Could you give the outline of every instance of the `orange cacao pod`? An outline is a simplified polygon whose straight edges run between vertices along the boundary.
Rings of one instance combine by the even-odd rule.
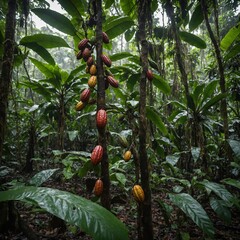
[[[149,69],[148,69],[146,74],[147,78],[147,79],[151,81],[153,78],[153,74],[151,70]]]
[[[93,75],[89,78],[88,82],[88,86],[91,88],[94,88],[96,86],[97,82],[97,77]]]
[[[126,162],[130,160],[132,155],[131,151],[129,150],[125,152],[123,156],[123,157]]]
[[[109,43],[109,39],[108,35],[104,32],[102,32],[102,39],[104,43],[108,44]]]
[[[80,96],[80,100],[83,102],[88,102],[89,98],[90,98],[91,90],[88,88],[87,88],[84,90],[83,91]]]
[[[86,62],[91,55],[91,50],[89,48],[85,48],[82,53],[82,56],[85,62]]]
[[[81,101],[79,101],[76,105],[75,107],[76,111],[80,111],[84,108],[85,104]]]
[[[95,190],[93,190],[95,195],[98,196],[100,196],[102,194],[103,190],[103,183],[101,179],[98,179],[95,184],[94,189]]]
[[[111,67],[112,62],[111,61],[109,57],[103,54],[102,53],[101,58],[103,62],[107,67]]]
[[[98,128],[104,128],[106,126],[107,122],[107,115],[105,110],[104,109],[100,109],[97,113],[96,118],[96,124]]]
[[[93,165],[97,165],[102,159],[103,153],[103,147],[101,145],[97,145],[93,150],[91,154],[91,161]]]
[[[97,68],[95,64],[91,65],[91,66],[89,71],[91,75],[96,75],[97,71]]]
[[[112,87],[117,88],[118,88],[119,84],[119,82],[111,76],[107,76],[107,80]]]
[[[78,47],[79,50],[83,50],[87,45],[89,41],[89,40],[85,38],[86,39],[83,39],[79,42]]]
[[[144,192],[141,186],[139,185],[134,185],[133,189],[132,190],[133,195],[135,200],[138,202],[143,202],[145,198]]]

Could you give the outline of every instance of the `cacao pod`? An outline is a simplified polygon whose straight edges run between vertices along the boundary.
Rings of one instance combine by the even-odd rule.
[[[79,42],[78,47],[79,50],[81,50],[85,49],[89,41],[89,40],[85,38],[86,39],[83,39]]]
[[[103,181],[100,179],[98,179],[95,184],[94,189],[95,190],[93,190],[95,195],[98,196],[100,196],[102,194],[103,190]]]
[[[94,62],[94,58],[91,56],[90,56],[87,61],[87,65],[90,66],[92,66]]]
[[[107,67],[111,67],[112,62],[111,61],[109,57],[103,54],[102,53],[101,58],[103,62]]]
[[[147,78],[147,79],[151,81],[153,78],[153,74],[151,70],[149,69],[148,69],[146,74]]]
[[[83,102],[88,102],[89,98],[90,98],[91,90],[88,88],[87,88],[84,90],[83,91],[80,96],[80,100]]]
[[[79,101],[76,105],[75,107],[76,111],[80,111],[84,108],[85,104],[81,101]]]
[[[97,82],[97,77],[93,75],[89,78],[88,82],[88,86],[91,88],[94,88],[96,86]]]
[[[89,48],[85,48],[82,53],[82,56],[85,62],[86,62],[91,55],[91,50]]]
[[[77,60],[80,60],[82,57],[82,51],[79,51],[76,56]]]
[[[131,151],[129,150],[125,152],[123,157],[126,162],[130,160],[132,155]]]
[[[102,32],[102,39],[104,43],[108,44],[109,43],[109,39],[108,35],[104,32]]]
[[[125,136],[121,135],[119,135],[119,144],[123,147],[128,147],[128,145],[129,145],[127,140]]]
[[[96,75],[97,71],[96,65],[93,64],[90,68],[90,70],[89,71],[91,75]]]
[[[107,80],[112,87],[117,88],[118,88],[119,84],[119,82],[111,76],[107,76]]]
[[[93,150],[91,154],[91,161],[93,165],[97,165],[102,159],[103,155],[103,147],[101,145],[97,145]]]
[[[96,124],[98,128],[104,128],[106,126],[107,122],[107,114],[105,110],[104,109],[100,109],[97,113],[96,118]]]
[[[134,185],[133,189],[132,190],[133,195],[135,200],[138,202],[143,202],[145,198],[144,192],[141,186],[139,185]]]

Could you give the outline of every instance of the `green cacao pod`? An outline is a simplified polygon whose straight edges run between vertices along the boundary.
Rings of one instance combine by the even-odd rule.
[[[103,155],[103,147],[101,145],[97,145],[93,150],[91,154],[91,161],[93,165],[97,165],[102,159]]]
[[[123,147],[125,148],[128,147],[129,144],[125,136],[121,135],[119,135],[119,144]]]
[[[105,110],[104,109],[100,109],[97,113],[96,118],[96,124],[98,128],[104,128],[106,126],[107,122],[107,114]]]
[[[100,196],[102,194],[103,190],[103,181],[100,179],[98,179],[95,184],[94,186],[94,190],[93,191],[96,196]]]
[[[134,197],[134,199],[138,202],[143,202],[145,198],[144,192],[141,186],[139,185],[134,185],[133,190],[132,188],[132,193]]]

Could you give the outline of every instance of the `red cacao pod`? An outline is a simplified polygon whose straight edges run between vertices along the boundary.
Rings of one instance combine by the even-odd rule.
[[[134,185],[133,189],[132,190],[133,195],[135,200],[138,202],[143,202],[145,198],[144,192],[141,186],[139,185]]]
[[[91,90],[88,88],[87,88],[84,90],[83,91],[80,96],[80,100],[83,102],[88,102],[89,98],[90,98]]]
[[[88,86],[91,88],[94,88],[96,86],[97,82],[97,77],[93,75],[89,78],[88,82]]]
[[[101,58],[103,62],[107,67],[111,67],[112,62],[111,62],[110,58],[106,55],[102,54],[101,57]]]
[[[129,150],[125,152],[123,156],[123,157],[126,162],[130,160],[132,155],[131,151]]]
[[[153,72],[149,69],[148,69],[146,74],[147,78],[147,79],[151,81],[153,78]]]
[[[103,181],[100,179],[98,179],[95,184],[94,189],[93,191],[96,196],[100,196],[102,194],[103,190]]]
[[[76,57],[79,61],[82,57],[82,51],[81,50],[77,53]]]
[[[79,50],[81,50],[85,49],[88,44],[89,40],[85,38],[86,39],[83,39],[79,42],[78,47]]]
[[[91,154],[91,161],[93,165],[97,165],[102,159],[103,155],[103,147],[101,145],[97,145],[93,150]]]
[[[107,114],[105,110],[104,109],[100,109],[97,113],[96,118],[96,124],[98,128],[104,128],[106,126],[107,122]]]
[[[87,61],[87,64],[90,68],[92,66],[94,62],[94,58],[91,56],[90,56]]]
[[[97,68],[95,64],[91,65],[91,66],[89,71],[91,75],[96,75],[97,73]]]
[[[76,105],[75,107],[76,111],[80,111],[84,108],[85,104],[81,101],[79,101]]]
[[[117,88],[118,88],[119,84],[119,82],[111,76],[107,76],[107,80],[112,87]]]
[[[89,48],[85,48],[82,53],[83,58],[85,62],[86,62],[91,55],[91,50]]]
[[[102,39],[104,43],[108,44],[109,43],[109,39],[108,35],[104,32],[102,32]]]

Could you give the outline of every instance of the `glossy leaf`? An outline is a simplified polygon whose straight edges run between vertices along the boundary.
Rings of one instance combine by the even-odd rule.
[[[179,34],[182,40],[190,44],[191,45],[196,47],[202,49],[206,48],[206,42],[202,40],[202,39],[195,35],[187,32],[181,31]]]
[[[37,187],[42,185],[42,183],[46,182],[58,169],[58,168],[56,169],[50,169],[44,170],[36,174],[30,179],[29,184]]]
[[[222,182],[229,185],[233,186],[239,189],[240,189],[240,181],[235,179],[227,178],[225,179],[223,179]]]
[[[196,163],[200,156],[200,152],[201,148],[197,147],[192,147],[191,150],[191,154],[195,163]]]
[[[195,10],[194,10],[189,23],[189,30],[192,31],[194,30],[203,22],[204,18],[203,13],[201,8],[201,4],[200,3],[196,6]]]
[[[120,5],[123,12],[126,16],[130,16],[133,19],[137,17],[137,6],[135,0],[120,0]]]
[[[53,78],[54,76],[53,71],[53,67],[41,62],[41,61],[38,60],[33,58],[29,58],[31,61],[39,70],[40,71],[48,78]]]
[[[132,29],[128,29],[125,33],[125,40],[128,42],[132,39],[136,31],[134,28],[130,28]]]
[[[159,113],[156,112],[155,109],[149,106],[147,106],[146,109],[146,117],[153,122],[160,131],[165,135],[167,135],[167,129],[161,119]]]
[[[128,52],[120,52],[122,53],[117,53],[113,55],[111,55],[111,61],[115,61],[119,60],[132,56],[132,54]]]
[[[240,141],[235,140],[231,139],[229,139],[228,142],[235,155],[239,160],[240,158]]]
[[[76,34],[76,30],[69,19],[63,15],[55,11],[49,9],[35,8],[36,9],[32,9],[31,11],[48,24],[62,32],[72,36],[75,36]]]
[[[209,98],[212,97],[217,88],[217,86],[219,83],[219,81],[217,80],[216,80],[209,82],[205,87],[203,93],[202,101],[206,101],[208,97]]]
[[[169,194],[170,199],[173,203],[175,205],[178,207],[189,217],[197,224],[197,226],[201,228],[205,234],[212,238],[214,235],[214,228],[212,223],[206,212],[198,202],[191,195],[184,193],[180,193],[178,194]]]
[[[87,2],[84,0],[57,0],[62,7],[74,18],[75,17],[80,17],[85,15],[87,10]]]
[[[231,48],[227,54],[225,55],[224,60],[227,61],[232,58],[233,58],[238,54],[240,53],[240,43],[237,44]]]
[[[164,93],[166,94],[170,94],[171,90],[170,86],[169,85],[166,80],[164,80],[161,76],[154,74],[154,77],[152,81],[155,86]]]
[[[99,205],[81,197],[68,192],[58,190],[49,188],[39,187],[19,187],[21,188],[0,192],[0,201],[8,201],[12,200],[29,201],[34,202],[39,205],[39,207],[73,225],[79,226],[81,230],[87,233],[92,236],[96,240],[125,240],[129,239],[128,236],[127,230],[124,224],[120,221],[110,212],[104,208]]]
[[[114,2],[114,0],[104,0],[105,4],[105,9],[107,9],[111,7]]]
[[[169,155],[167,156],[166,157],[166,161],[172,165],[173,166],[175,166],[177,163],[180,157],[180,155]]]

